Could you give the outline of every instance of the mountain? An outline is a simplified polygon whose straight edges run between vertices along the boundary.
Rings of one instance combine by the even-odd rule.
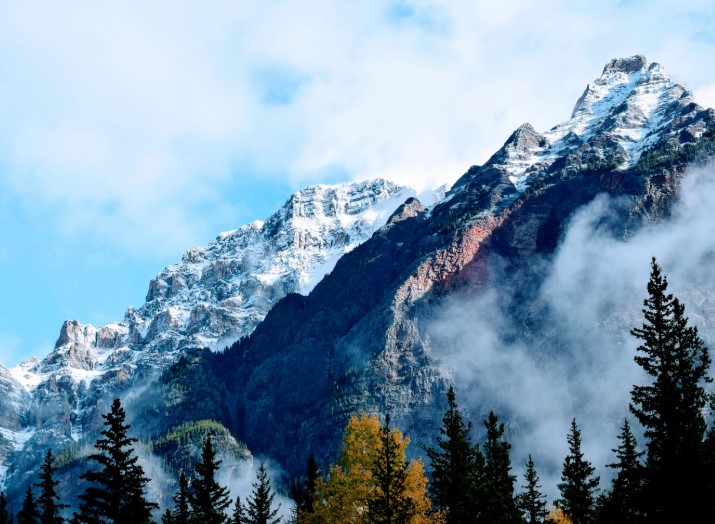
[[[187,250],[180,263],[169,266],[150,282],[145,304],[138,309],[128,308],[124,320],[99,327],[68,320],[63,325],[53,351],[42,359],[34,358],[10,370],[0,366],[0,479],[11,484],[26,474],[49,446],[56,450],[83,442],[98,429],[113,397],[119,395],[128,399],[141,396],[141,391],[182,355],[193,348],[219,348],[249,334],[278,300],[290,293],[308,293],[341,256],[367,239],[404,199],[414,195],[414,190],[383,180],[376,180],[332,186],[312,186],[291,196],[284,206],[264,222],[254,222],[233,231],[222,233],[207,246]],[[437,199],[445,190],[440,188],[432,197]]]
[[[440,346],[450,342],[436,339],[429,328],[436,311],[456,297],[474,296],[494,288],[514,327],[505,337],[517,337],[547,357],[558,351],[574,351],[559,340],[548,310],[539,307],[538,295],[545,278],[544,264],[550,263],[572,217],[602,193],[618,198],[620,205],[606,226],[614,237],[624,239],[642,227],[667,219],[677,198],[684,167],[701,162],[714,152],[715,111],[697,106],[688,91],[670,79],[661,66],[638,56],[609,62],[600,77],[588,85],[569,120],[541,134],[524,123],[483,166],[473,166],[455,184],[444,200],[428,208],[414,198],[408,199],[370,239],[343,257],[308,296],[289,295],[277,303],[253,333],[222,353],[184,361],[182,371],[167,379],[166,388],[176,394],[177,404],[196,405],[206,385],[184,370],[201,368],[205,382],[221,385],[222,421],[255,452],[275,457],[292,472],[300,472],[309,452],[314,452],[324,464],[333,458],[348,416],[357,411],[391,413],[396,424],[406,431],[417,451],[435,437],[444,407],[444,392],[458,371],[440,356]],[[478,414],[485,405],[471,407]],[[192,376],[189,384],[180,376]]]
[[[421,202],[411,190],[382,180],[336,186],[316,186],[297,193],[270,219],[219,235],[208,247],[188,250],[180,263],[169,267],[151,282],[145,305],[128,310],[123,321],[97,328],[74,321],[65,322],[54,350],[46,358],[32,360],[10,370],[0,367],[0,456],[7,489],[19,493],[48,446],[58,450],[90,443],[113,396],[122,395],[135,430],[148,442],[159,442],[184,424],[207,419],[218,421],[253,452],[274,458],[292,474],[302,470],[311,451],[325,464],[333,458],[348,416],[357,411],[387,413],[411,437],[413,453],[434,439],[444,407],[446,388],[465,373],[444,351],[456,341],[433,330],[434,318],[453,302],[494,292],[511,326],[496,334],[504,346],[517,339],[545,359],[574,350],[573,341],[562,340],[554,313],[539,297],[572,220],[604,193],[619,201],[611,216],[599,226],[623,242],[641,230],[670,221],[686,167],[704,164],[715,152],[715,111],[697,106],[688,90],[671,80],[662,67],[639,56],[611,60],[578,100],[570,119],[543,133],[524,123],[484,165],[471,167],[442,198]],[[476,417],[486,408],[489,391],[479,391],[483,401],[468,406]],[[492,333],[475,331],[471,338],[490,337]]]

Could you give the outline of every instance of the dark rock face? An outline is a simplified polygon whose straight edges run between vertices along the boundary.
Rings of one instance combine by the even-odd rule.
[[[639,143],[626,141],[617,133],[646,121],[653,124],[651,148],[683,148],[693,136],[698,147],[706,148],[715,125],[711,111],[693,106],[677,87],[662,85],[663,98],[671,101],[645,116],[638,95],[620,94],[630,102],[607,105],[608,112],[594,116],[599,121],[585,120],[585,114],[608,98],[598,81],[578,109],[577,121],[562,125],[581,133],[557,130],[541,136],[528,125],[521,126],[484,166],[474,166],[458,181],[443,203],[425,211],[415,200],[410,200],[367,242],[345,256],[308,297],[289,296],[278,303],[252,335],[211,359],[214,374],[209,380],[219,380],[227,389],[228,426],[254,451],[276,457],[293,472],[300,472],[310,451],[326,462],[332,459],[348,416],[357,411],[390,413],[397,424],[409,434],[417,451],[434,438],[441,418],[445,387],[451,382],[451,370],[436,359],[425,326],[433,308],[452,295],[478,293],[482,286],[495,283],[494,269],[507,267],[516,280],[503,290],[505,299],[514,302],[514,322],[526,326],[537,339],[540,312],[528,306],[544,275],[530,265],[534,259],[547,259],[553,254],[572,215],[601,193],[620,198],[622,204],[608,226],[618,239],[646,224],[667,219],[677,197],[684,164],[641,164]],[[646,67],[644,60],[638,57],[610,63],[603,74],[636,73]],[[663,84],[662,76],[652,81]]]

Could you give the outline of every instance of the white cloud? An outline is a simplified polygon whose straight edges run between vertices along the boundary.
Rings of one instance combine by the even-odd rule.
[[[6,103],[0,125],[0,150],[5,161],[1,182],[30,206],[49,211],[68,233],[95,239],[109,238],[124,250],[173,252],[212,235],[238,214],[241,202],[232,189],[240,177],[288,181],[294,188],[317,181],[395,174],[423,186],[457,178],[472,164],[484,162],[519,124],[528,120],[541,130],[565,119],[584,86],[610,57],[643,53],[663,63],[707,101],[715,73],[704,66],[712,55],[712,37],[702,20],[712,9],[708,3],[694,1],[675,9],[671,2],[603,2],[587,7],[559,0],[538,4],[414,0],[339,3],[313,0],[302,2],[213,2],[209,4],[178,2],[99,4],[92,2],[61,4],[42,2],[10,3],[0,7],[3,30],[0,39],[0,66],[5,72],[0,94]]]
[[[567,450],[566,437],[572,417],[581,426],[585,456],[597,467],[604,487],[609,487],[610,471],[604,467],[614,459],[611,449],[617,446],[617,433],[625,417],[629,417],[636,433],[640,430],[628,410],[632,384],[645,384],[648,380],[633,360],[638,342],[628,331],[643,322],[641,308],[646,292],[651,256],[655,256],[667,275],[670,291],[683,301],[692,324],[697,326],[711,349],[715,336],[715,276],[711,270],[715,252],[715,217],[711,211],[715,203],[715,179],[712,168],[688,173],[671,220],[645,226],[626,240],[612,237],[607,226],[622,202],[601,196],[574,214],[552,261],[532,260],[547,276],[532,303],[535,308],[548,312],[538,332],[548,339],[540,344],[523,334],[536,328],[515,323],[506,294],[489,291],[470,300],[458,299],[440,312],[434,327],[438,351],[455,372],[455,382],[465,396],[462,404],[473,409],[493,409],[504,418],[508,418],[515,434],[512,439],[515,471],[521,471],[528,454],[532,453],[545,489],[552,501],[558,494],[556,487]],[[511,275],[500,275],[504,288],[510,286]]]

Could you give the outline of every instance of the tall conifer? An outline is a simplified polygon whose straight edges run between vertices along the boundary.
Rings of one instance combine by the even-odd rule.
[[[480,522],[487,524],[515,524],[520,522],[520,516],[516,506],[514,495],[514,485],[516,478],[511,471],[510,453],[511,445],[504,437],[504,424],[498,422],[498,416],[491,410],[488,417],[484,422],[487,432],[487,439],[483,445],[485,462],[481,488],[483,505],[481,513]]]
[[[652,379],[647,385],[636,385],[632,388],[630,409],[644,428],[647,441],[646,480],[644,488],[644,504],[647,509],[649,522],[670,522],[697,518],[707,510],[705,500],[711,495],[703,493],[706,478],[703,465],[706,461],[703,442],[706,428],[703,412],[708,400],[704,385],[712,380],[708,375],[711,360],[696,327],[689,326],[682,303],[667,292],[667,280],[654,257],[651,263],[651,273],[647,288],[648,296],[644,301],[643,315],[645,321],[640,328],[634,328],[630,333],[641,341],[635,360]]]
[[[467,524],[475,522],[478,515],[477,484],[483,470],[483,457],[478,447],[473,446],[471,442],[471,423],[465,423],[458,408],[454,389],[451,385],[447,393],[448,408],[443,417],[436,448],[425,448],[426,453],[431,461],[432,471],[429,487],[431,497],[437,507],[446,510],[446,524]]]
[[[92,483],[81,496],[79,521],[88,524],[101,524],[105,523],[122,524],[130,522],[134,524],[147,524],[151,522],[151,515],[157,504],[146,500],[145,493],[146,486],[149,480],[145,475],[132,446],[138,440],[127,435],[131,426],[125,423],[126,414],[119,399],[115,399],[109,413],[103,415],[105,429],[99,433],[103,436],[95,444],[95,448],[99,451],[88,458],[98,463],[99,469],[87,471],[80,477]]]
[[[17,520],[18,524],[39,524],[39,514],[37,508],[36,500],[31,486],[28,486],[22,505],[21,509],[17,516]]]
[[[8,503],[6,495],[3,490],[0,494],[0,524],[12,524],[12,516],[8,508]]]
[[[216,479],[216,473],[221,463],[216,457],[211,437],[209,434],[204,441],[201,458],[195,467],[196,477],[193,482],[189,498],[191,508],[192,522],[199,524],[225,524],[228,518],[225,512],[231,503],[227,489],[219,484]]]
[[[253,485],[252,494],[248,500],[247,511],[247,522],[250,524],[279,524],[281,520],[277,515],[280,507],[273,509],[273,501],[275,495],[272,490],[265,463],[261,463],[257,471],[257,480]]]
[[[517,496],[517,505],[523,516],[523,520],[525,524],[543,524],[548,513],[546,500],[540,489],[539,480],[532,457],[529,455],[524,476],[526,483],[523,487],[523,491]]]
[[[40,494],[37,500],[41,524],[61,524],[65,521],[60,515],[60,510],[66,508],[67,505],[60,503],[56,488],[59,484],[59,481],[55,480],[54,476],[56,469],[53,456],[51,450],[48,450],[44,461],[40,468],[39,482],[34,485],[40,488]]]
[[[571,429],[567,439],[569,446],[569,453],[565,458],[563,465],[561,481],[558,485],[561,494],[561,498],[555,501],[557,507],[561,508],[570,519],[573,524],[589,524],[593,519],[595,508],[595,492],[599,483],[599,477],[594,476],[595,468],[584,457],[581,447],[581,433],[574,418],[571,424]]]

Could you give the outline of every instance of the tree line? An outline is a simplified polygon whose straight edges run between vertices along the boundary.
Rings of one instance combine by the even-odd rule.
[[[421,459],[407,461],[408,440],[386,415],[382,420],[376,414],[353,415],[347,424],[337,461],[322,472],[312,455],[303,476],[292,486],[291,495],[295,503],[288,522],[314,524],[587,524],[663,523],[715,518],[715,427],[708,427],[704,412],[715,403],[707,391],[710,356],[696,327],[690,325],[683,304],[667,291],[667,279],[653,258],[641,326],[630,331],[640,342],[635,360],[651,380],[646,384],[632,386],[629,411],[643,430],[646,446],[640,450],[627,416],[621,425],[611,465],[614,475],[610,486],[599,491],[600,479],[582,451],[582,433],[574,418],[567,436],[568,453],[563,462],[558,497],[551,505],[546,500],[532,456],[526,462],[523,483],[517,487],[504,426],[493,411],[484,420],[485,440],[477,445],[472,442],[472,426],[462,416],[453,387],[447,393],[447,405],[435,446],[423,449],[430,462],[429,479]],[[115,399],[90,459],[97,465],[80,476],[90,484],[80,498],[79,510],[73,513],[69,524],[149,524],[159,507],[145,498],[148,480],[138,461],[120,400]],[[173,508],[167,508],[161,518],[162,524],[279,524],[281,520],[265,465],[260,463],[251,495],[244,505],[239,497],[232,502],[227,489],[215,479],[220,463],[208,434],[191,480],[181,470]],[[53,455],[49,450],[40,470],[38,482],[27,489],[17,520],[17,524],[58,524],[67,522],[59,515],[68,508],[59,500]],[[5,494],[0,492],[0,524],[14,523]],[[36,499],[33,487],[40,489]]]

